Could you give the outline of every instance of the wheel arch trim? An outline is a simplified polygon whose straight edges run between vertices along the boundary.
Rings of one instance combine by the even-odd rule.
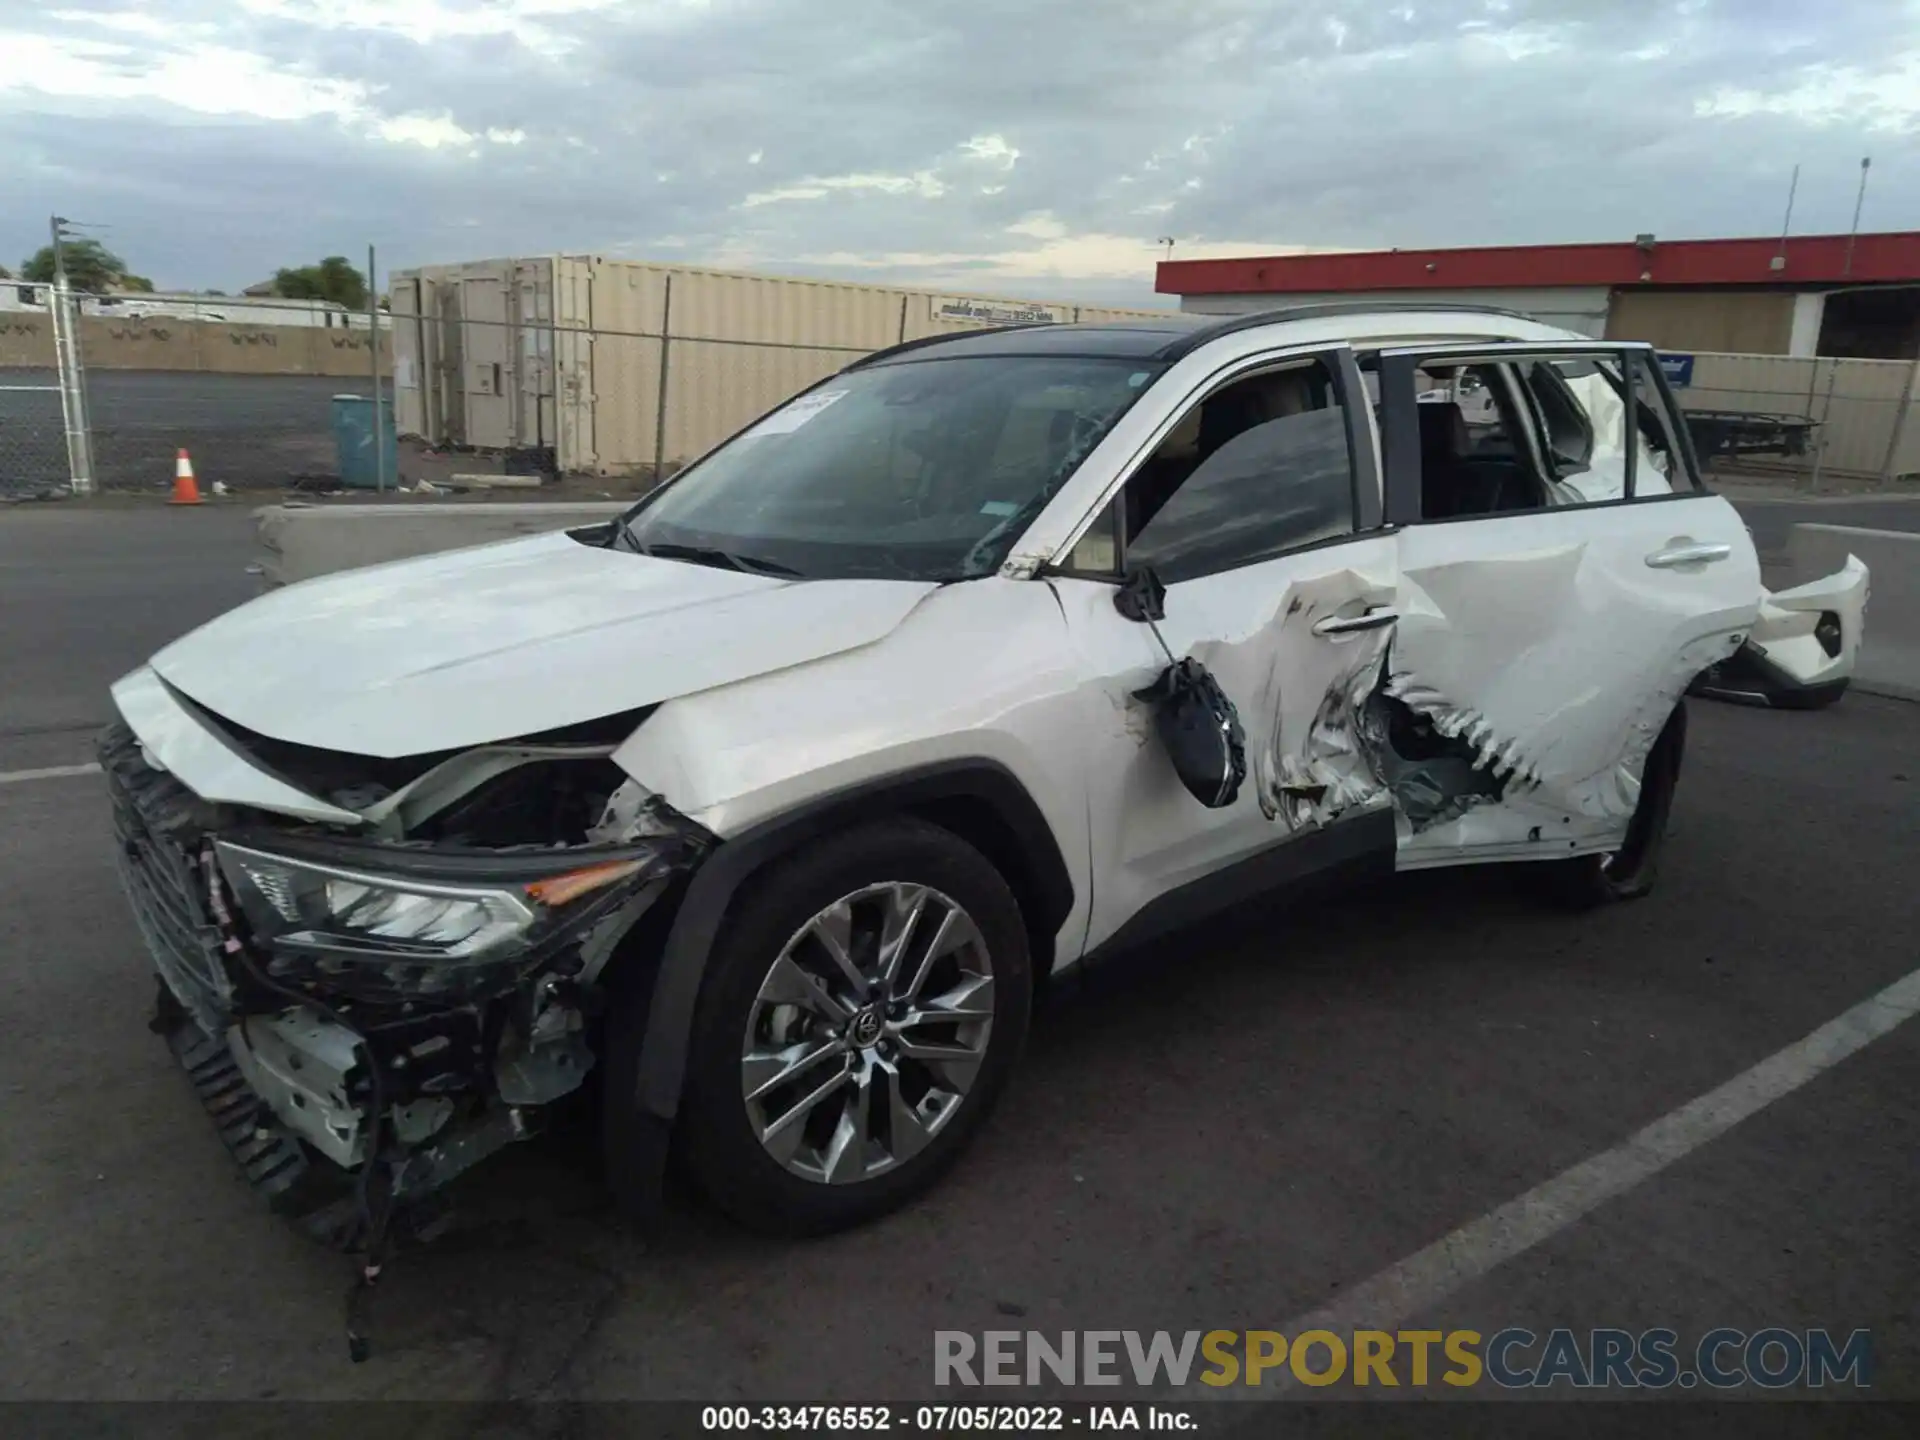
[[[1028,917],[1030,933],[1053,934],[1071,912],[1075,899],[1071,874],[1058,842],[1039,807],[1013,772],[999,762],[982,758],[934,762],[830,792],[769,819],[718,846],[693,875],[668,931],[652,986],[633,1099],[639,1112],[670,1124],[677,1114],[685,1074],[695,1009],[714,946],[738,889],[751,875],[795,849],[834,830],[944,802],[983,802],[1005,826],[1026,874],[1006,877],[1015,890],[1042,912]],[[1049,967],[1036,955],[1036,975]]]

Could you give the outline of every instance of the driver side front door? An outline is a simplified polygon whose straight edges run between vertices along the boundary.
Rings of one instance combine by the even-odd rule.
[[[1240,365],[1164,426],[1152,454],[1077,553],[1098,558],[1050,576],[1085,673],[1092,892],[1086,948],[1136,942],[1211,910],[1318,871],[1358,861],[1392,869],[1396,833],[1391,801],[1367,761],[1355,729],[1359,710],[1373,690],[1396,615],[1397,553],[1394,538],[1379,531],[1380,495],[1367,397],[1350,352],[1340,349]],[[1152,708],[1138,696],[1174,658],[1203,663],[1234,703],[1245,734],[1247,776],[1231,803],[1210,809],[1183,787],[1154,731]],[[1124,617],[1114,604],[1119,573],[1148,564],[1166,585],[1165,616],[1156,627]]]

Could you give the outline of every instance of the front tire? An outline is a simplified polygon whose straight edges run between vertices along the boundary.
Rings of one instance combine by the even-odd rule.
[[[958,1158],[1003,1089],[1025,1041],[1033,991],[1025,927],[1017,900],[996,868],[964,840],[934,825],[905,817],[848,830],[781,860],[745,887],[713,950],[694,1020],[679,1138],[694,1178],[718,1206],[751,1228],[786,1234],[820,1234],[857,1224],[898,1208],[930,1185]]]
[[[1527,866],[1549,900],[1571,910],[1584,910],[1648,895],[1656,882],[1684,752],[1687,716],[1684,700],[1675,707],[1648,756],[1643,772],[1639,801],[1620,849],[1610,854],[1585,856]]]

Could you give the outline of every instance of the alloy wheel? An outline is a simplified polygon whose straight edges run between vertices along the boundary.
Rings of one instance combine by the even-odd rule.
[[[766,973],[749,1010],[741,1058],[742,1094],[755,1134],[768,1154],[791,1173],[818,1183],[851,1184],[892,1170],[922,1152],[962,1106],[986,1056],[994,1015],[993,960],[977,925],[958,903],[931,887],[891,881],[862,888],[821,909],[788,940]]]

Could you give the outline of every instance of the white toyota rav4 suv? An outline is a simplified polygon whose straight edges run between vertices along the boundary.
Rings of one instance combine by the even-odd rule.
[[[1318,874],[1517,861],[1558,897],[1591,904],[1643,894],[1653,882],[1684,746],[1683,691],[1749,635],[1763,594],[1751,537],[1728,502],[1706,491],[1654,355],[1493,311],[1324,307],[1238,318],[1013,328],[908,344],[862,360],[761,419],[607,524],[360,569],[285,587],[190,633],[113,687],[121,720],[102,737],[127,891],[161,978],[157,1020],[252,1181],[317,1235],[361,1245],[578,1090],[597,1100],[612,1186],[637,1211],[653,1205],[670,1152],[727,1212],[770,1229],[819,1231],[884,1213],[933,1181],[985,1119],[1019,1057],[1037,985],[1225,905]]]

